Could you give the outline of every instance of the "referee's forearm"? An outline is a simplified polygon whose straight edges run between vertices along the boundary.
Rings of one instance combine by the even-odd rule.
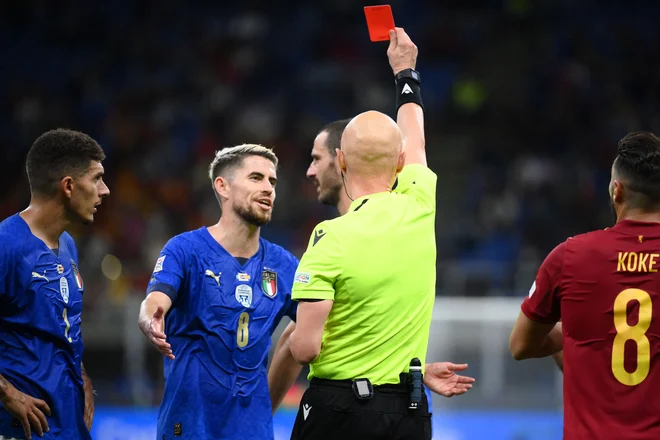
[[[403,149],[405,153],[405,164],[416,163],[427,165],[425,147],[424,122],[424,112],[421,106],[414,103],[407,103],[399,107],[397,114],[397,124],[402,133],[403,139]]]
[[[421,106],[414,103],[406,103],[399,108],[397,114],[397,124],[402,133],[404,144],[407,147],[420,148],[425,149],[424,120],[424,112]]]

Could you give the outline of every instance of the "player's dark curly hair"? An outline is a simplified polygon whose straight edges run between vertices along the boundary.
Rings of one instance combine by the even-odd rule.
[[[614,168],[626,185],[629,191],[633,192],[633,202],[642,208],[647,208],[660,206],[660,138],[649,132],[641,131],[630,133],[620,140],[618,144],[617,156],[614,162]]]
[[[329,151],[332,156],[336,156],[336,149],[341,148],[341,138],[344,131],[346,127],[352,119],[349,118],[335,121],[328,124],[323,127],[318,133],[327,132],[327,136],[326,145]]]
[[[58,183],[66,176],[78,177],[86,172],[92,161],[102,161],[106,158],[103,150],[96,141],[86,134],[68,129],[55,129],[43,133],[33,144],[28,153],[26,161],[26,169],[29,182],[32,193],[48,196],[54,195],[57,190]]]

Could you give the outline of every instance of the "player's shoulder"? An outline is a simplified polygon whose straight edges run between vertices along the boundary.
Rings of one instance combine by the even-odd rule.
[[[610,237],[612,230],[608,228],[597,230],[584,233],[569,237],[565,242],[565,246],[573,248],[587,247],[591,247],[601,245],[603,241]]]
[[[208,234],[205,228],[200,228],[198,229],[184,232],[174,236],[167,241],[165,248],[170,251],[177,251],[183,253],[192,253],[199,252],[201,243],[205,243],[204,234]]]
[[[25,234],[30,232],[26,222],[22,219],[18,213],[6,218],[0,222],[0,235],[4,235],[3,239],[6,239],[8,235],[14,236],[14,239],[18,238]]]
[[[287,268],[291,268],[295,270],[298,264],[298,259],[290,252],[281,246],[271,242],[263,238],[260,238],[263,247],[265,251],[266,257],[269,260],[278,262],[278,264]]]
[[[21,240],[17,240],[16,237],[9,233],[0,231],[0,256],[4,258],[8,258],[12,259],[19,256],[24,253],[25,245],[25,241]]]
[[[69,233],[65,231],[60,237],[60,241],[72,251],[76,250],[75,240],[73,238]]]
[[[611,241],[610,238],[611,230],[606,229],[602,230],[596,230],[568,237],[567,239],[556,246],[547,257],[547,261],[554,261],[563,263],[567,258],[574,263],[586,259],[592,258],[596,253],[600,253]]]
[[[30,241],[26,239],[31,233],[27,225],[17,213],[0,222],[0,254],[11,258],[25,255],[30,250],[29,245]]]

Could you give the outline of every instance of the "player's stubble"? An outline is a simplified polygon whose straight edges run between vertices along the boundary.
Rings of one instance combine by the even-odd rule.
[[[235,213],[247,223],[256,226],[260,227],[265,225],[270,222],[271,218],[271,214],[272,210],[267,212],[259,211],[259,209],[254,207],[252,203],[248,202],[243,205],[237,204],[233,204],[232,207]]]
[[[335,163],[332,163],[321,177],[321,179],[317,178],[316,182],[319,188],[319,194],[318,198],[321,203],[325,205],[336,207],[338,206],[340,198],[340,192],[343,188],[339,170]]]

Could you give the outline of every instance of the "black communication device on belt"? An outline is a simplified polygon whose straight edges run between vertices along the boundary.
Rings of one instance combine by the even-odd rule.
[[[369,379],[366,378],[362,379],[355,379],[353,382],[353,389],[354,393],[358,399],[363,400],[369,399],[373,398],[374,392],[373,387]]]
[[[409,404],[409,409],[418,409],[422,401],[423,395],[422,385],[423,383],[422,367],[421,362],[418,358],[411,359],[408,378],[408,385],[410,393]]]

